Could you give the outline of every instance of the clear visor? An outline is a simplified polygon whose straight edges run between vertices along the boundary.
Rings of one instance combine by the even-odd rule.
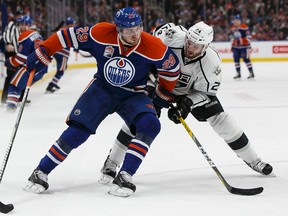
[[[119,30],[119,34],[120,32],[121,36],[125,36],[123,37],[127,36],[140,35],[140,34],[143,30],[143,26],[142,24],[140,25],[135,27],[127,28],[120,28]]]

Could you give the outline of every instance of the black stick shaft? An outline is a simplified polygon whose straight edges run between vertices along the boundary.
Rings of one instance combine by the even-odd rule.
[[[1,183],[7,164],[12,148],[18,129],[19,125],[27,99],[34,76],[35,72],[35,70],[33,70],[30,74],[28,80],[25,90],[22,102],[17,117],[12,133],[8,146],[5,153],[4,158],[0,171],[0,183]]]

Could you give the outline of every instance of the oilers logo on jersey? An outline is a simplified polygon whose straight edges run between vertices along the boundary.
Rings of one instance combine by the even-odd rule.
[[[105,63],[104,68],[104,76],[108,83],[112,85],[117,87],[121,87],[129,83],[133,78],[135,74],[135,70],[134,66],[128,59],[119,57],[114,57]]]
[[[234,34],[234,38],[237,39],[241,38],[241,34],[240,31],[235,31]]]

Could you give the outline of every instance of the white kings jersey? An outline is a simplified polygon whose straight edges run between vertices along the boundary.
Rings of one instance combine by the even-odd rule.
[[[177,56],[179,58],[181,75],[180,75],[177,83],[172,93],[178,96],[182,95],[186,95],[191,99],[193,103],[193,107],[201,106],[205,104],[210,102],[209,96],[215,96],[220,85],[222,76],[220,64],[221,62],[220,58],[217,52],[209,46],[208,47],[203,55],[193,60],[187,59],[184,55],[184,44],[187,30],[182,26],[176,26],[172,23],[168,23],[157,29],[154,33],[155,36],[160,38],[166,45],[170,47]]]

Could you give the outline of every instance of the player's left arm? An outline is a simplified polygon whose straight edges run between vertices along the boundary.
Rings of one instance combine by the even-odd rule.
[[[180,66],[179,61],[177,57],[170,48],[167,48],[167,51],[163,59],[158,62],[157,72],[158,70],[158,84],[157,84],[153,98],[154,105],[155,105],[162,108],[163,107],[168,108],[170,103],[172,102],[174,98],[172,93],[171,92],[174,88],[176,84],[179,77],[180,71]]]

